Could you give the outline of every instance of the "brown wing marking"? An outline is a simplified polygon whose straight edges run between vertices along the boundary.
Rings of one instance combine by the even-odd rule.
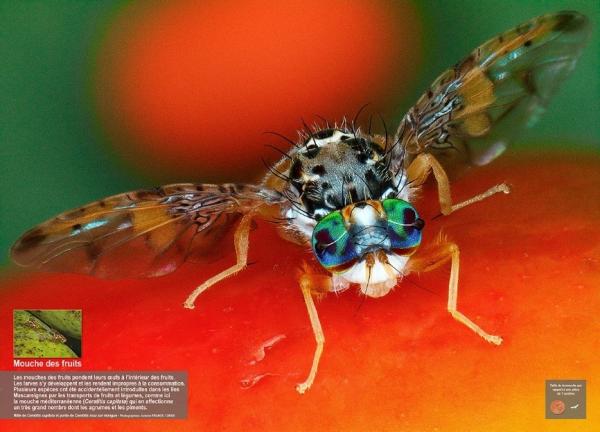
[[[147,276],[159,276],[173,271],[188,258],[198,259],[210,256],[211,252],[241,214],[264,205],[278,205],[278,193],[257,186],[245,185],[210,185],[176,184],[148,191],[138,191],[117,195],[62,214],[28,231],[16,242],[11,251],[12,258],[19,265],[49,271],[61,271],[85,273],[107,278]]]
[[[401,143],[394,150],[392,166],[398,169],[409,164],[419,153],[428,152],[435,156],[450,175],[457,173],[468,165],[484,165],[498,156],[524,127],[531,125],[542,113],[554,93],[573,68],[589,35],[589,24],[585,17],[575,12],[560,12],[533,19],[483,44],[462,61],[436,79],[430,88],[409,111],[401,122],[397,134],[397,140]]]

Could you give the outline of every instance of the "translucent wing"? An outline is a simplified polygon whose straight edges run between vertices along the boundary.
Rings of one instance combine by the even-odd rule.
[[[543,112],[550,99],[560,84],[572,70],[589,35],[589,23],[585,17],[575,12],[560,12],[533,19],[488,41],[475,50],[466,58],[437,78],[429,89],[409,111],[403,119],[396,134],[399,144],[393,149],[392,160],[397,169],[410,163],[415,156],[425,151],[434,154],[451,176],[469,165],[484,165],[500,155],[521,128],[531,125]]]
[[[209,254],[214,245],[243,213],[264,205],[279,204],[280,197],[278,193],[257,186],[228,184],[220,185],[174,184],[146,191],[138,191],[116,195],[62,214],[26,232],[11,248],[11,257],[17,264],[42,270],[85,273],[106,278],[131,277],[150,277],[163,275],[173,271],[188,258]]]

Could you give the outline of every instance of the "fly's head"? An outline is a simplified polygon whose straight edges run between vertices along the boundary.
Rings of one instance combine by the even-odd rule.
[[[424,224],[411,204],[401,199],[388,198],[381,201],[369,200],[350,205],[330,213],[318,222],[313,231],[311,245],[314,253],[321,265],[330,272],[347,283],[358,283],[363,294],[372,297],[380,297],[388,293],[396,284],[410,256],[416,251],[421,241],[421,234]]]

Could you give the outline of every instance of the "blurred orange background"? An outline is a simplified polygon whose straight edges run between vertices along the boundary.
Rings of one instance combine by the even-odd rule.
[[[102,119],[118,141],[123,142],[122,152],[151,173],[164,172],[210,181],[250,180],[264,170],[257,155],[264,154],[264,144],[273,141],[262,133],[271,128],[296,140],[295,130],[302,127],[301,118],[312,124],[316,114],[337,122],[345,115],[352,116],[365,102],[380,110],[404,95],[420,63],[420,23],[415,9],[404,1],[390,8],[381,2],[309,1],[296,2],[236,1],[172,2],[149,7],[144,2],[126,6],[114,23],[100,52],[96,90]]]

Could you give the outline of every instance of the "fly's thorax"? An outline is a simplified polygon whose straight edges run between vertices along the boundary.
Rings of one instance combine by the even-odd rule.
[[[390,154],[386,151],[385,144],[373,136],[363,134],[359,131],[333,128],[329,128],[316,131],[307,135],[299,147],[290,153],[289,166],[285,175],[289,178],[286,192],[296,199],[301,212],[317,221],[333,211],[341,209],[350,204],[368,200],[382,200],[386,198],[400,196],[406,180],[403,170],[394,173],[390,168]]]
[[[333,211],[319,221],[313,231],[311,244],[314,253],[321,265],[326,269],[349,283],[358,283],[366,295],[377,297],[385,294],[395,285],[397,278],[402,276],[404,268],[410,256],[416,251],[421,241],[421,233],[424,223],[411,204],[403,200],[393,198],[380,201],[376,200],[369,200],[349,205],[340,210]]]

